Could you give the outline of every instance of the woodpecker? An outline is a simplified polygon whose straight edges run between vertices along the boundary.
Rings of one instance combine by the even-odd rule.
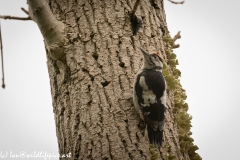
[[[140,48],[144,57],[144,61],[142,67],[136,75],[134,83],[133,92],[133,100],[135,108],[138,113],[140,117],[146,124],[146,136],[151,144],[157,147],[161,147],[163,139],[163,129],[165,117],[166,107],[167,109],[166,103],[166,99],[167,95],[166,90],[166,83],[164,78],[162,74],[163,62],[161,57],[157,55],[157,53],[150,54],[141,48]]]

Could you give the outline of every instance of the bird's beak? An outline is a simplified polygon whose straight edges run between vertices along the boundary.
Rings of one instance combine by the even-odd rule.
[[[149,57],[150,54],[143,49],[141,47],[140,49],[142,52],[144,56],[145,57]]]

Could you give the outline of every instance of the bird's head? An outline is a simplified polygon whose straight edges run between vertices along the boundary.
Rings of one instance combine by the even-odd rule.
[[[150,54],[141,48],[140,48],[142,52],[144,58],[144,62],[142,68],[143,69],[154,69],[154,68],[158,69],[162,69],[163,67],[163,61],[161,57],[155,52],[151,54]]]

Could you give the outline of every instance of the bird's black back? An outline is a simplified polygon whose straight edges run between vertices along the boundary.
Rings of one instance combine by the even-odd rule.
[[[152,114],[147,117],[151,117],[151,120],[154,121],[162,121],[164,118],[165,106],[161,103],[160,99],[163,95],[166,87],[164,78],[161,72],[154,69],[150,69],[148,70],[144,70],[140,73],[137,76],[137,83],[135,84],[135,88],[138,99],[138,102],[140,106],[144,101],[142,97],[143,90],[139,83],[140,77],[143,76],[144,76],[145,80],[149,90],[152,90],[155,95],[156,95],[157,103],[149,105],[151,106],[149,107],[142,107],[143,113],[145,112],[149,112]]]

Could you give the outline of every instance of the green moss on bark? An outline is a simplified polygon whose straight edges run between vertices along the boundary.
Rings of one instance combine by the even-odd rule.
[[[174,94],[174,107],[172,111],[174,113],[175,121],[178,127],[179,136],[180,148],[181,152],[184,153],[188,153],[189,156],[191,160],[200,160],[202,159],[199,154],[195,152],[198,148],[197,146],[193,144],[193,139],[189,136],[192,134],[190,130],[192,126],[191,123],[192,116],[187,113],[188,109],[188,105],[185,101],[187,97],[185,91],[182,87],[180,83],[180,79],[181,73],[176,67],[178,65],[178,61],[176,56],[177,55],[173,53],[173,49],[174,42],[170,36],[168,35],[169,36],[164,36],[163,39],[165,46],[165,52],[167,56],[166,64],[164,64],[163,70],[163,74],[166,80],[168,86],[168,90],[173,92]],[[173,160],[174,160],[175,155],[170,155],[166,158]]]

